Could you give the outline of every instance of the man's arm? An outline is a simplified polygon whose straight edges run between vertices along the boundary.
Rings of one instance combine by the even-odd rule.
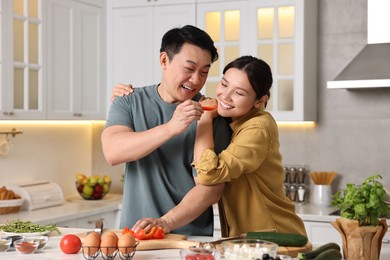
[[[176,135],[183,133],[193,121],[198,120],[202,114],[202,108],[198,102],[190,100],[187,100],[178,105],[171,119],[166,123],[141,132],[134,132],[134,130],[128,127],[119,125],[108,126],[103,132],[101,137],[103,152],[107,162],[111,165],[115,165],[126,162],[137,160],[151,153],[167,141]]]
[[[224,187],[224,183],[215,185],[209,186],[198,184],[189,191],[178,205],[173,208],[163,216],[160,218],[145,218],[138,220],[136,224],[132,228],[136,233],[139,229],[144,228],[146,232],[150,230],[152,226],[159,226],[163,228],[165,233],[168,233],[185,225],[190,223],[198,217],[209,207],[215,203],[218,202],[221,197]]]
[[[105,128],[101,137],[103,152],[107,162],[111,165],[115,165],[126,162],[133,161],[140,159],[154,151],[173,136],[168,130],[166,125],[161,125],[142,132],[135,132],[129,127],[119,125],[116,125]]]

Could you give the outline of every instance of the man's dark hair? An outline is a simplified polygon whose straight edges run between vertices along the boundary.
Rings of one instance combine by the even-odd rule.
[[[184,43],[188,43],[199,47],[204,50],[206,50],[210,52],[212,62],[215,62],[219,57],[213,41],[209,35],[204,31],[194,26],[190,25],[185,26],[180,28],[175,28],[170,30],[164,34],[161,45],[160,52],[166,52],[168,56],[169,60],[172,60],[173,56],[181,51],[181,49]]]

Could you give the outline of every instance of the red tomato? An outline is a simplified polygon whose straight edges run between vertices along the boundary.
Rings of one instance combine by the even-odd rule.
[[[82,243],[81,242],[80,238],[78,236],[70,234],[63,236],[60,242],[60,247],[62,251],[66,254],[77,254],[81,248]]]

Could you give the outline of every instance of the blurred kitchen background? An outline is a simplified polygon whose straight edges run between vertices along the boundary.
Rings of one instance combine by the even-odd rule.
[[[336,171],[337,177],[334,186],[335,191],[349,182],[359,183],[368,176],[377,173],[382,175],[384,185],[390,188],[390,87],[359,89],[335,89],[327,88],[327,82],[335,79],[339,74],[357,55],[367,44],[367,0],[321,0],[318,1],[317,34],[313,42],[317,41],[317,53],[315,57],[317,71],[316,82],[312,87],[317,90],[315,106],[315,124],[280,124],[280,143],[285,165],[304,165],[308,171]],[[109,175],[112,179],[111,192],[119,193],[123,190],[120,178],[124,170],[124,165],[112,167],[107,165],[101,150],[100,136],[104,125],[104,120],[53,120],[17,120],[3,116],[0,121],[0,132],[16,128],[24,133],[13,136],[8,135],[12,147],[8,154],[0,156],[0,184],[12,182],[39,180],[50,180],[60,185],[65,195],[75,194],[75,174],[79,172],[89,175]],[[5,77],[10,72],[5,69],[7,58],[7,30],[4,25],[1,32],[2,52],[2,74],[0,92],[3,107],[5,103],[4,89],[12,87],[6,85]],[[115,73],[109,69],[113,62],[108,60],[102,100],[109,106],[109,99],[112,88],[117,79]],[[112,43],[107,43],[107,57],[116,56],[110,49]],[[116,12],[106,12],[106,20],[112,19]],[[6,17],[2,0],[3,8],[1,12],[3,24]],[[104,1],[105,8],[116,9]],[[375,70],[371,65],[367,65],[366,71]],[[107,38],[112,37],[112,32],[107,29]],[[48,1],[60,5],[61,1]],[[0,135],[0,140],[5,138],[5,135]],[[119,5],[122,1],[113,1]],[[223,1],[227,3],[241,1]],[[63,84],[59,81],[52,84]],[[0,110],[6,111],[0,105]]]

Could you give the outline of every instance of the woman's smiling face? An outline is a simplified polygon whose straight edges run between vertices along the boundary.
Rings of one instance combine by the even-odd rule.
[[[264,106],[264,102],[260,99],[256,99],[256,94],[251,85],[245,72],[241,70],[235,68],[231,68],[226,71],[221,80],[217,86],[216,91],[216,95],[218,99],[218,114],[224,117],[231,117],[233,121],[238,119],[246,114],[254,107],[260,107]]]

